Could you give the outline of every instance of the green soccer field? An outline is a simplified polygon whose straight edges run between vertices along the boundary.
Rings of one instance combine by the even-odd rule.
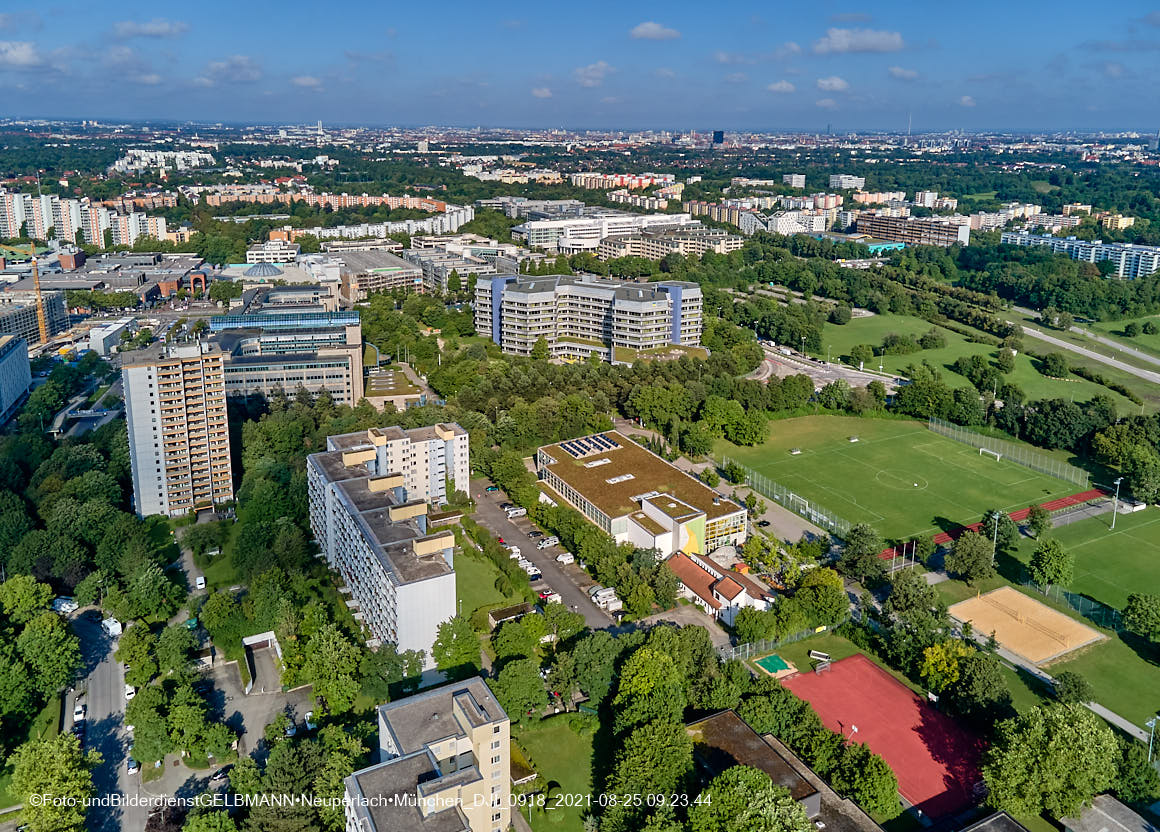
[[[718,457],[726,455],[852,523],[868,522],[887,538],[903,539],[977,521],[992,507],[1011,511],[1081,490],[1077,486],[988,455],[980,455],[977,449],[934,434],[918,422],[821,415],[773,421],[770,439],[760,447],[744,448],[722,441],[714,448]]]
[[[1115,530],[1110,530],[1111,514],[1084,520],[1055,529],[1052,534],[1075,558],[1074,577],[1067,589],[1092,598],[1117,609],[1123,609],[1130,593],[1154,591],[1160,583],[1160,512],[1151,507],[1142,511],[1118,516]],[[1024,563],[1028,563],[1037,545],[1034,540],[1024,539],[1015,556]]]

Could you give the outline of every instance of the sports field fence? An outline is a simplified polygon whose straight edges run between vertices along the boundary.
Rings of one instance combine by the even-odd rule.
[[[738,466],[745,474],[745,484],[764,496],[773,500],[784,507],[823,528],[835,536],[843,539],[847,537],[852,524],[835,513],[816,503],[805,498],[783,485],[725,455],[720,463],[723,468],[731,464]]]
[[[724,662],[733,659],[744,660],[763,656],[779,648],[819,634],[818,630],[810,628],[776,639],[762,639],[752,642],[736,645],[728,645],[718,649],[718,654]],[[840,626],[844,621],[830,627],[825,631],[831,631]]]
[[[1120,611],[1088,597],[1071,592],[1057,585],[1039,585],[1029,579],[1023,579],[1022,584],[1057,602],[1061,603],[1099,626],[1113,630],[1118,633],[1124,630],[1122,615]]]
[[[1021,444],[985,435],[932,416],[928,422],[928,427],[932,432],[977,449],[999,459],[1006,459],[1018,465],[1068,482],[1086,488],[1089,484],[1089,474],[1083,470],[1050,456],[1031,449]]]

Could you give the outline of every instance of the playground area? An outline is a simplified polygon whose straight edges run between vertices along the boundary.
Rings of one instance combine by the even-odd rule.
[[[1009,586],[1005,586],[955,604],[949,608],[950,615],[957,620],[970,622],[975,632],[986,635],[993,633],[1001,646],[1038,665],[1049,662],[1075,650],[1103,640],[1105,636],[1076,620],[1045,605]]]
[[[828,728],[866,746],[885,759],[897,776],[901,797],[931,818],[937,818],[960,810],[973,802],[975,785],[980,782],[978,763],[982,747],[979,739],[961,728],[953,719],[939,712],[863,654],[827,663],[825,671],[800,673],[783,679],[781,684],[811,705]]]
[[[775,652],[757,659],[753,662],[756,666],[766,673],[778,679],[793,674],[797,672],[797,668]]]

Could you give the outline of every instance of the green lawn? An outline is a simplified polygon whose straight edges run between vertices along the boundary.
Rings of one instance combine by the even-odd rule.
[[[1110,530],[1111,514],[1077,522],[1054,530],[1052,534],[1075,558],[1074,578],[1067,588],[1118,609],[1125,607],[1129,594],[1146,590],[1151,585],[1154,590],[1160,583],[1160,511],[1150,508],[1131,514],[1121,514],[1117,517],[1115,530]],[[1029,561],[1037,545],[1036,541],[1024,538],[1014,556],[1025,565]]]
[[[888,538],[903,539],[913,535],[928,534],[978,520],[990,508],[1013,510],[1079,490],[1074,485],[989,456],[980,456],[976,449],[932,433],[920,422],[821,415],[773,421],[770,439],[760,446],[745,449],[720,440],[715,447],[716,456],[729,456],[852,523],[867,522]],[[789,452],[796,447],[802,451],[796,456]],[[852,435],[860,439],[855,443],[848,441]]]
[[[1101,628],[1067,607],[1028,588],[1012,585],[1040,602],[1095,628],[1109,638],[1105,641],[1077,651],[1073,658],[1051,663],[1046,669],[1052,676],[1068,670],[1078,673],[1089,681],[1096,693],[1096,701],[1140,726],[1160,707],[1156,692],[1160,687],[1160,650],[1141,645],[1129,634],[1126,640],[1112,631]],[[977,587],[969,587],[960,581],[950,580],[935,585],[940,597],[949,605],[1011,582],[999,577],[982,583]],[[1012,687],[1017,707],[1021,707],[1021,701],[1028,701]],[[1000,567],[1010,572],[1010,564]]]
[[[483,556],[467,551],[458,552],[455,558],[456,586],[457,600],[464,615],[470,617],[473,612],[481,607],[489,605],[506,605],[519,603],[524,599],[520,594],[503,595],[495,587],[495,582],[500,573],[493,563]]]
[[[512,726],[513,738],[542,779],[544,788],[550,782],[558,783],[560,793],[584,795],[592,793],[591,775],[593,752],[593,732],[576,732],[568,722],[576,717],[555,717],[530,725]],[[531,812],[531,824],[534,830],[565,830],[569,832],[583,832],[582,807],[567,807],[543,812]],[[525,808],[524,817],[529,817]]]
[[[1000,671],[1011,693],[1014,707],[1021,713],[1044,703],[1048,698],[1048,692],[1040,682],[1023,671],[1009,668],[1003,664]]]
[[[1149,335],[1142,333],[1134,338],[1130,338],[1124,334],[1124,328],[1128,323],[1135,322],[1141,326],[1148,321],[1160,325],[1160,315],[1149,316],[1112,321],[1080,324],[1081,326],[1154,355],[1160,356],[1160,333]]]
[[[878,348],[886,334],[913,335],[916,339],[933,327],[928,321],[912,316],[887,314],[853,319],[846,325],[826,324],[823,331],[823,344],[816,357],[825,358],[828,354],[835,362],[847,356],[855,345],[864,343]],[[1032,358],[1022,354],[1016,357],[1015,368],[1006,378],[1021,388],[1029,399],[1064,398],[1085,401],[1097,394],[1109,395],[1122,413],[1138,412],[1138,407],[1126,398],[1100,385],[1075,376],[1064,379],[1051,379],[1039,373]],[[951,367],[959,357],[979,354],[993,361],[997,354],[997,348],[988,344],[976,343],[953,331],[939,328],[948,342],[946,348],[923,350],[907,355],[876,356],[870,369],[877,369],[880,363],[886,372],[902,374],[907,366],[925,361],[940,369],[946,382],[953,387],[971,386],[966,378],[954,372]],[[1098,364],[1101,373],[1111,379],[1115,372]],[[1037,350],[1047,352],[1056,348],[1041,345]],[[1068,354],[1069,362],[1080,363],[1072,360],[1074,354]],[[1114,380],[1123,381],[1118,375]]]
[[[1096,701],[1140,726],[1160,710],[1160,651],[1153,645],[1150,650],[1141,646],[1139,652],[1122,639],[1109,631],[1102,631],[1110,636],[1108,640],[1080,651],[1075,659],[1053,663],[1047,670],[1054,675],[1064,671],[1076,672],[1085,677],[1095,690]]]
[[[60,731],[62,702],[59,697],[54,696],[50,699],[42,710],[34,717],[20,743],[34,739],[41,739],[53,736]],[[10,793],[9,789],[11,784],[12,770],[10,766],[5,765],[0,768],[0,809],[9,807],[17,803],[17,799]],[[5,815],[2,820],[7,821],[16,819],[15,815]]]

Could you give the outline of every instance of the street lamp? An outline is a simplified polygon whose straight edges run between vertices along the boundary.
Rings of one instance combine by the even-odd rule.
[[[1110,528],[1114,530],[1116,521],[1119,498],[1120,486],[1124,477],[1120,476],[1114,482],[1116,489],[1113,505],[1113,516]]]
[[[1152,759],[1154,734],[1158,719],[1155,715],[1144,724],[1150,729],[1149,741],[1148,762],[1151,763]]]
[[[854,734],[858,733],[858,727],[855,725],[851,725],[850,735],[845,738],[848,740],[852,739]]]

